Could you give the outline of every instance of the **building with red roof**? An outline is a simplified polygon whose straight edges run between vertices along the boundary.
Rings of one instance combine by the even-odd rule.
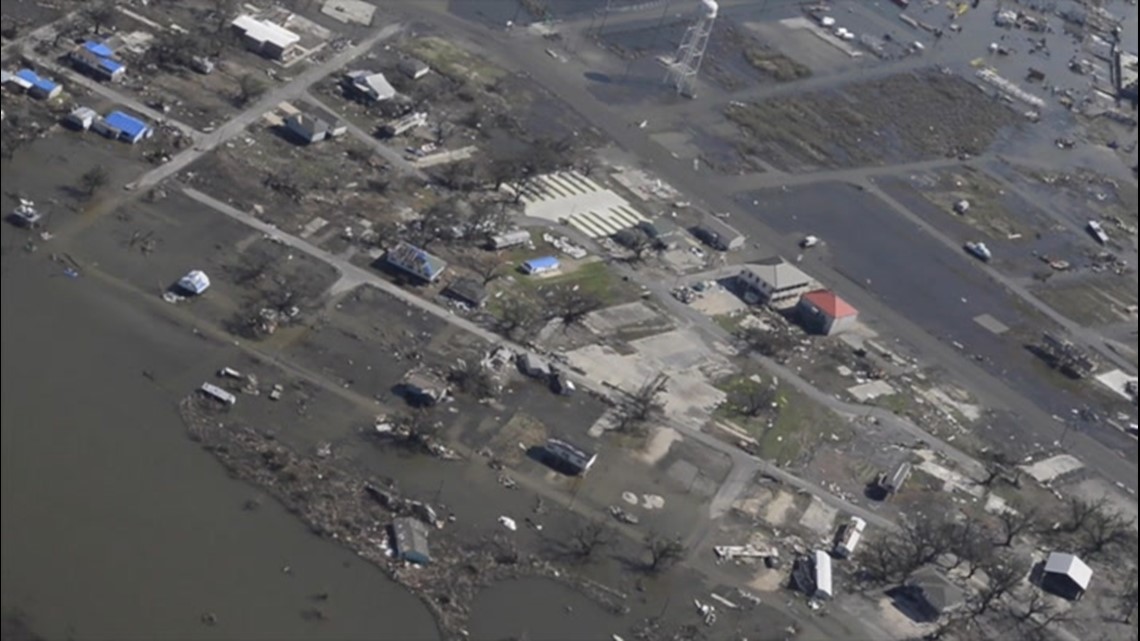
[[[820,289],[803,294],[800,298],[797,308],[797,314],[802,325],[810,332],[829,336],[849,330],[857,322],[858,312],[855,308],[833,292]]]

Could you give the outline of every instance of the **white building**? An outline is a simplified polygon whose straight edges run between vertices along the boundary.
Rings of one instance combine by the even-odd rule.
[[[813,278],[780,257],[764,263],[745,265],[738,277],[743,284],[760,298],[766,304],[775,309],[788,309],[796,306],[802,295],[819,287]]]
[[[352,91],[363,98],[374,101],[386,101],[395,97],[397,92],[388,81],[383,73],[357,70],[346,73],[346,78]]]
[[[832,566],[830,554],[822,550],[816,550],[813,554],[813,562],[815,589],[812,597],[818,599],[830,599],[833,595]]]
[[[240,35],[245,46],[250,50],[271,59],[282,60],[288,57],[299,44],[300,36],[277,24],[264,20],[257,19],[248,15],[240,15],[231,24],[234,30]]]

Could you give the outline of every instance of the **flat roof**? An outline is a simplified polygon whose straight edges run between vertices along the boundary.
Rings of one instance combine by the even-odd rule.
[[[87,41],[83,44],[83,48],[95,55],[102,58],[110,58],[114,56],[114,51],[103,42],[93,41]]]
[[[248,15],[241,15],[234,19],[232,25],[244,31],[246,35],[255,40],[272,43],[284,48],[296,44],[300,41],[300,36],[277,24],[264,20],[260,20]]]

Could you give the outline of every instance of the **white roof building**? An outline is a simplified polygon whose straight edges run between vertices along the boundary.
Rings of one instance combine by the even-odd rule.
[[[265,20],[261,20],[248,15],[240,15],[231,24],[234,29],[240,32],[244,39],[247,47],[266,56],[280,59],[300,42],[300,36],[280,25]]]
[[[1093,573],[1092,569],[1082,560],[1072,553],[1052,552],[1047,559],[1044,569],[1043,583],[1052,590],[1070,598],[1077,599],[1088,589]]]
[[[380,101],[390,100],[396,96],[397,92],[387,79],[384,74],[379,72],[361,71],[349,72],[348,77],[351,81],[353,88],[361,94],[373,100]]]

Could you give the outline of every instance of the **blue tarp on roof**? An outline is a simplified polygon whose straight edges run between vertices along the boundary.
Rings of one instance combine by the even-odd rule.
[[[123,63],[107,58],[101,58],[98,66],[110,74],[114,74],[125,67]]]
[[[148,126],[142,121],[120,111],[113,111],[104,118],[106,124],[123,133],[124,136],[133,139],[140,137],[148,130]]]
[[[41,77],[33,71],[29,69],[21,69],[16,74],[16,76],[31,84],[33,88],[37,89],[45,93],[49,94],[55,91],[59,86],[57,83],[47,78]]]
[[[524,269],[529,272],[543,271],[555,269],[559,267],[559,262],[557,258],[553,256],[546,256],[528,260],[523,265]]]
[[[101,58],[112,58],[114,54],[113,50],[103,43],[94,41],[86,41],[83,46],[89,52]]]

